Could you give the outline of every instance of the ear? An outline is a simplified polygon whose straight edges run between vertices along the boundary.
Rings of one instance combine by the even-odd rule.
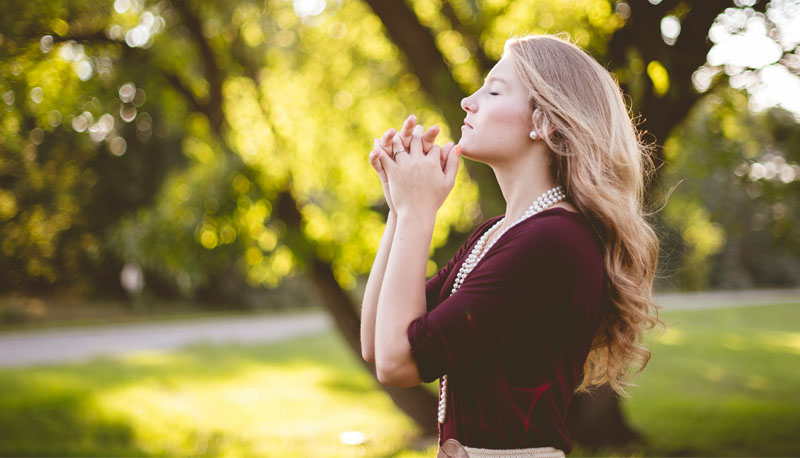
[[[534,130],[538,133],[540,139],[551,138],[554,133],[558,131],[545,113],[540,107],[537,107],[533,110],[531,118],[532,122],[530,130]]]

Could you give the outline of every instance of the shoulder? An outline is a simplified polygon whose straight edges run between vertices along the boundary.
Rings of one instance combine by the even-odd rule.
[[[594,232],[588,220],[582,214],[559,208],[552,208],[535,215],[518,224],[518,235],[521,239],[533,241],[535,239],[541,242],[570,243],[582,241],[595,243],[596,239]]]

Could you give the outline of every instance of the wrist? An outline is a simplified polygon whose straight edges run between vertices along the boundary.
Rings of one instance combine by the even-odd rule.
[[[436,212],[430,212],[408,209],[406,210],[401,210],[396,212],[396,220],[398,224],[412,224],[418,226],[430,225],[431,227],[435,224]]]

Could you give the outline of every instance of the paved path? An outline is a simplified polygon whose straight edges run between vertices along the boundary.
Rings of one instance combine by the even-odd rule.
[[[662,306],[664,310],[694,310],[748,306],[755,306],[788,303],[800,303],[800,289],[782,289],[778,290],[758,290],[724,291],[681,293],[657,294],[654,301]]]
[[[120,355],[142,350],[167,349],[176,348],[200,341],[219,343],[261,343],[321,332],[332,327],[331,322],[326,313],[321,312],[301,313],[289,315],[259,315],[236,317],[194,319],[185,321],[78,327],[63,329],[31,330],[0,334],[0,367],[23,366],[45,363],[58,363],[88,359],[100,355]]]
[[[194,319],[185,321],[84,327],[63,329],[31,330],[18,332],[0,333],[0,367],[21,366],[45,363],[57,363],[87,359],[99,355],[120,355],[141,350],[178,348],[199,341],[218,343],[234,342],[239,343],[262,343],[320,332],[332,328],[332,323],[324,311],[309,313],[301,313],[289,315],[260,315],[240,317]],[[768,290],[663,294],[656,295],[656,302],[666,310],[685,310],[764,305],[780,303],[800,303],[800,289],[786,290]]]

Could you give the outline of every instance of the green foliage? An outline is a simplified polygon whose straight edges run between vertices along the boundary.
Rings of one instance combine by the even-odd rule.
[[[148,202],[168,169],[181,161],[174,152],[175,138],[169,134],[171,128],[160,123],[160,107],[146,103],[147,94],[140,90],[128,104],[115,98],[122,83],[135,74],[133,62],[122,61],[117,67],[110,64],[123,59],[119,49],[104,42],[91,47],[63,38],[70,34],[81,34],[86,28],[108,20],[113,10],[108,2],[77,5],[85,14],[70,8],[53,7],[50,2],[18,2],[19,15],[4,15],[2,56],[0,63],[0,92],[4,99],[0,115],[0,230],[3,235],[0,247],[0,263],[5,273],[0,281],[0,290],[10,290],[60,287],[84,292],[117,290],[118,261],[110,256],[104,231],[123,214]],[[136,123],[129,124],[116,113],[139,110]]]
[[[683,266],[667,279],[681,287],[696,289],[711,287],[726,289],[759,286],[793,286],[800,277],[800,238],[796,229],[800,223],[800,217],[794,209],[800,208],[800,141],[794,117],[779,108],[756,114],[749,113],[747,97],[741,92],[731,89],[724,89],[705,97],[666,145],[667,166],[662,180],[666,187],[678,186],[670,198],[664,214],[671,225],[679,230],[683,241],[688,245],[679,262]],[[666,255],[674,248],[668,246]]]
[[[3,58],[2,89],[12,100],[2,119],[4,152],[2,165],[8,179],[0,196],[0,215],[4,237],[2,263],[16,274],[6,279],[3,288],[83,285],[88,292],[99,278],[116,285],[116,273],[124,261],[143,266],[150,279],[165,278],[176,291],[189,295],[225,276],[238,275],[253,285],[275,286],[315,256],[331,263],[342,286],[354,287],[356,276],[368,271],[383,228],[382,190],[366,159],[374,138],[414,111],[425,125],[441,124],[444,138],[450,135],[443,119],[419,94],[417,78],[404,70],[396,48],[384,35],[380,21],[361,3],[349,2],[315,17],[299,18],[288,3],[193,4],[197,11],[131,2],[117,12],[111,1],[92,5],[92,15],[74,17],[85,5],[53,11],[48,19],[28,17],[21,34],[3,38],[17,54]],[[477,187],[463,172],[453,193],[440,213],[434,236],[434,249],[446,241],[452,228],[468,231],[477,216]],[[272,212],[283,193],[295,200],[303,220],[298,228]],[[188,15],[195,14],[215,67],[210,68]],[[285,243],[297,236],[310,240],[316,252],[302,252],[302,245]],[[143,27],[148,31],[140,44],[130,35]],[[210,106],[218,81],[222,105]],[[126,87],[142,100],[127,100]],[[89,256],[93,269],[79,263]],[[50,30],[57,23],[61,36]]]
[[[493,17],[482,38],[488,55],[496,59],[500,58],[505,40],[511,35],[517,35],[567,32],[573,41],[596,55],[602,55],[608,40],[613,32],[624,24],[622,19],[614,13],[612,3],[602,0],[552,0],[545,2],[525,2],[499,1],[485,2],[499,9],[501,14]]]
[[[301,272],[314,257],[330,264],[340,285],[350,289],[371,266],[386,211],[378,182],[366,159],[373,138],[414,112],[424,124],[442,126],[440,142],[459,139],[451,130],[459,108],[435,106],[420,90],[421,69],[411,69],[377,17],[363,1],[329,2],[324,10],[306,14],[289,2],[164,2],[89,0],[57,3],[13,0],[0,20],[0,236],[1,291],[69,289],[85,293],[120,293],[118,273],[125,262],[141,266],[157,293],[192,295],[278,285],[282,279]],[[667,184],[686,177],[663,214],[679,241],[668,249],[686,269],[670,280],[692,288],[791,284],[797,273],[798,238],[793,234],[797,182],[742,178],[733,172],[776,156],[752,153],[772,141],[781,152],[797,151],[792,122],[763,116],[750,123],[741,97],[727,109],[702,108],[668,145]],[[608,0],[552,0],[537,2],[415,0],[409,3],[421,24],[429,29],[461,92],[474,91],[510,35],[566,32],[603,62],[611,36],[627,23]],[[445,260],[479,218],[502,211],[501,205],[478,204],[478,187],[463,167],[453,193],[439,212],[433,239],[432,259]],[[635,97],[651,89],[658,95],[672,94],[677,83],[667,61],[646,60],[631,46],[617,75]],[[301,221],[292,221],[286,206],[297,208]],[[746,218],[735,218],[732,209],[748,209]],[[711,192],[729,186],[729,193]],[[428,274],[438,266],[430,260]]]

